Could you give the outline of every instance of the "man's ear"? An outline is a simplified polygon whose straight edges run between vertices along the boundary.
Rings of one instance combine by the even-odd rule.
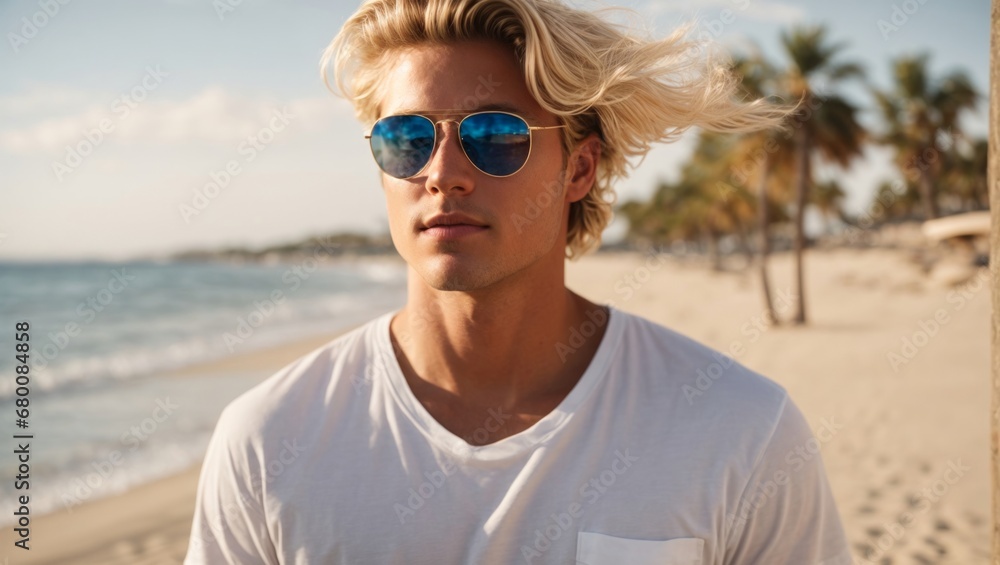
[[[579,142],[567,161],[566,173],[567,177],[566,192],[568,202],[575,202],[584,198],[591,188],[596,180],[597,168],[601,156],[602,144],[600,138],[597,133],[592,133]]]

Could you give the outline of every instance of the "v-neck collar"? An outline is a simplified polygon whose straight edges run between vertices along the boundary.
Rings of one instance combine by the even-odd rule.
[[[376,323],[376,339],[389,383],[389,388],[394,399],[402,410],[422,434],[435,444],[449,452],[454,458],[468,462],[494,462],[516,457],[529,452],[552,436],[568,422],[591,392],[604,377],[614,353],[620,343],[625,313],[609,305],[605,305],[608,309],[608,326],[592,359],[584,373],[570,392],[559,405],[530,427],[516,434],[486,445],[471,445],[440,424],[417,399],[410,388],[396,358],[391,340],[390,323],[400,309],[384,314]]]

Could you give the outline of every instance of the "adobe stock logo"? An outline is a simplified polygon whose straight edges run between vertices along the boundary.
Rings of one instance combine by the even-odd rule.
[[[621,477],[626,474],[640,458],[631,454],[628,448],[614,450],[614,458],[610,465],[581,485],[577,492],[586,504],[574,501],[562,512],[554,512],[550,514],[544,526],[535,530],[533,545],[522,545],[520,549],[524,562],[530,565],[534,559],[541,557],[552,547],[554,542],[565,534],[572,535],[574,523],[583,516],[587,508],[593,505],[608,493]]]
[[[882,35],[884,40],[888,41],[890,34],[897,32],[909,21],[911,16],[915,15],[928,0],[906,0],[900,5],[892,4],[892,12],[889,21],[880,18],[877,22],[879,30]]]
[[[962,310],[981,290],[989,288],[990,270],[982,268],[977,276],[949,292],[946,297],[947,302],[954,305],[951,312],[944,308],[937,309],[931,317],[919,320],[917,324],[917,329],[899,338],[900,346],[896,349],[889,351],[886,356],[892,370],[897,373],[917,357],[923,349],[927,347],[936,336],[945,329],[952,319],[952,315]]]
[[[71,0],[40,0],[37,4],[40,9],[32,14],[30,17],[22,17],[21,22],[20,33],[9,32],[7,38],[12,49],[15,54],[19,53],[20,49],[37,36],[41,30],[45,28],[61,11],[62,7],[68,4]]]
[[[65,146],[65,154],[63,160],[53,160],[50,165],[53,174],[60,183],[69,175],[76,171],[90,155],[117,131],[119,124],[127,120],[134,110],[149,97],[150,93],[158,89],[169,74],[161,69],[160,65],[146,65],[145,73],[133,87],[113,100],[110,105],[110,111],[117,117],[117,121],[107,118],[102,118],[90,128],[82,131],[78,141]]]
[[[244,172],[243,165],[248,165],[257,159],[259,154],[265,151],[271,143],[275,141],[277,134],[285,130],[296,116],[290,113],[286,107],[272,111],[268,122],[252,135],[248,135],[236,148],[237,154],[243,157],[242,162],[238,159],[230,159],[220,170],[212,169],[207,176],[211,179],[201,187],[194,189],[191,201],[178,204],[178,211],[185,224],[191,224],[192,220],[197,217],[228,188],[235,179]]]
[[[398,502],[394,504],[393,509],[400,524],[404,524],[407,518],[413,517],[435,493],[442,489],[448,478],[454,474],[458,469],[450,459],[444,458],[441,464],[440,470],[426,471],[422,474],[426,480],[422,482],[415,488],[411,487],[408,491],[409,495],[404,505]]]

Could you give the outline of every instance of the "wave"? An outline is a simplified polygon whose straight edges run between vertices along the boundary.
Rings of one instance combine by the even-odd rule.
[[[131,328],[120,325],[114,333],[90,339],[100,342],[91,346],[85,354],[62,351],[49,358],[36,348],[31,355],[31,394],[48,394],[64,389],[93,386],[179,370],[191,366],[278,345],[313,336],[333,333],[366,321],[401,304],[402,292],[378,288],[366,292],[345,292],[292,302],[275,309],[260,327],[253,327],[252,308],[230,309],[202,316],[201,322],[207,317],[213,319],[212,328],[202,322],[197,335],[185,335],[157,321],[132,321]],[[13,379],[0,380],[0,401],[14,397],[17,384]],[[125,346],[126,340],[135,342]]]

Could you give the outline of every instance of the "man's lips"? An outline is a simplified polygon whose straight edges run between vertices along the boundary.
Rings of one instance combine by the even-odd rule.
[[[422,229],[420,233],[423,236],[430,237],[434,239],[443,240],[461,238],[484,232],[489,228],[485,226],[466,224],[441,224]]]
[[[469,215],[459,212],[449,212],[434,215],[423,221],[420,230],[420,235],[440,240],[466,237],[485,231],[489,226],[485,223]]]
[[[469,215],[458,212],[449,212],[436,214],[428,218],[422,222],[421,230],[439,226],[454,225],[486,226],[487,224]]]

